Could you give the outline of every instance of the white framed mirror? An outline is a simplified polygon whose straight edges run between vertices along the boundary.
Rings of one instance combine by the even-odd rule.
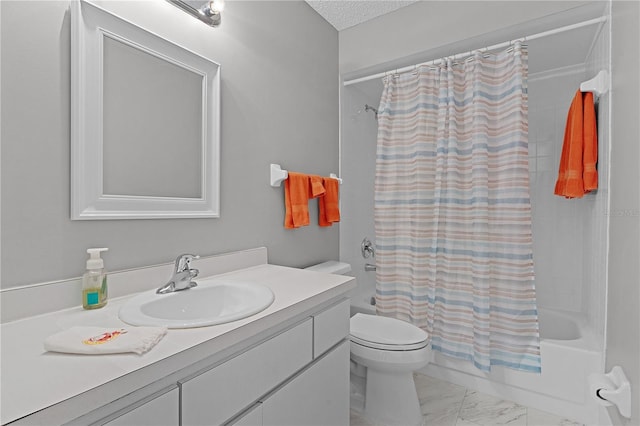
[[[82,0],[71,2],[72,38],[71,79],[71,216],[73,220],[219,217],[220,65],[141,28],[89,2]]]

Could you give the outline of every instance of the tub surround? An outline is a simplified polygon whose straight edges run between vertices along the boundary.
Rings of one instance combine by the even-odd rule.
[[[266,249],[258,249],[259,253],[249,252],[254,259],[249,262],[257,264],[219,275],[230,281],[256,282],[268,286],[275,293],[275,302],[265,310],[245,319],[216,326],[169,331],[156,347],[142,356],[127,354],[100,356],[85,356],[44,352],[43,342],[46,337],[75,325],[91,325],[113,327],[129,326],[118,319],[118,309],[130,296],[112,298],[106,307],[93,311],[84,311],[80,306],[17,320],[2,324],[2,410],[0,422],[61,424],[80,418],[97,420],[149,396],[175,386],[177,382],[233,355],[255,346],[289,329],[295,328],[308,317],[342,300],[355,285],[353,277],[326,274],[266,264]],[[128,271],[135,281],[130,284],[139,291],[155,287],[158,283],[153,279],[145,280],[143,271]],[[223,264],[243,264],[241,253],[239,257],[225,258]],[[208,272],[210,265],[199,268]]]

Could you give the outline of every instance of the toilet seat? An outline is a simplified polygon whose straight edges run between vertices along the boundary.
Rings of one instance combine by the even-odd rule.
[[[374,349],[389,351],[406,351],[417,350],[426,347],[428,344],[428,340],[418,343],[407,345],[389,345],[381,344],[376,342],[372,342],[360,339],[354,336],[350,336],[351,342],[366,347]]]
[[[429,336],[425,331],[409,323],[393,318],[358,313],[350,318],[350,338],[352,342],[369,348],[390,351],[408,351],[421,349],[427,346],[429,342]]]

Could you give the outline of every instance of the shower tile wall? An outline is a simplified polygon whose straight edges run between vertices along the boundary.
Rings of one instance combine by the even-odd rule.
[[[583,248],[585,241],[583,226],[585,211],[584,204],[586,200],[569,200],[553,195],[562,147],[566,114],[572,99],[585,73],[579,72],[567,75],[546,75],[538,80],[534,74],[529,83],[529,143],[531,200],[533,216],[534,257],[538,305],[542,307],[577,312],[582,311],[582,294],[584,287],[585,275],[583,257]]]
[[[604,330],[606,279],[606,259],[608,187],[608,149],[609,97],[605,94],[599,101],[598,107],[599,159],[598,163],[599,181],[599,190],[580,199],[565,199],[553,194],[562,147],[567,112],[572,99],[581,82],[596,75],[599,70],[607,68],[608,32],[605,28],[594,41],[593,48],[585,66],[546,72],[540,77],[532,75],[529,82],[529,145],[531,198],[533,213],[534,256],[538,305],[542,307],[582,313],[602,342]]]

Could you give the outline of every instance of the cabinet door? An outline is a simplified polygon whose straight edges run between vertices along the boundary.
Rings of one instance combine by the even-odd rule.
[[[263,401],[263,425],[268,426],[343,426],[349,424],[349,357],[350,347],[348,341],[344,341],[273,394]]]
[[[345,338],[349,335],[349,329],[350,299],[342,301],[335,305],[330,307],[323,311],[313,315],[314,335],[314,359],[317,358],[341,340]]]
[[[179,425],[179,390],[176,388],[155,398],[145,403],[104,424],[110,426],[175,426]]]

